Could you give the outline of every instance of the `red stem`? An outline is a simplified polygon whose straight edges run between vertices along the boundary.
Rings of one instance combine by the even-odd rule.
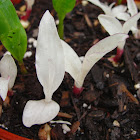
[[[74,96],[79,97],[84,88],[83,87],[79,88],[74,85],[73,90],[73,92]]]
[[[108,59],[111,61],[112,62],[113,62],[117,63],[121,61],[124,50],[122,49],[117,48],[117,52],[116,55]]]

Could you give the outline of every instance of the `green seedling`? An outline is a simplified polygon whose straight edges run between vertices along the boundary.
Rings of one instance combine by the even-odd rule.
[[[18,59],[19,65],[24,68],[22,68],[21,70],[22,72],[26,72],[26,71],[25,67],[23,67],[23,58],[26,51],[27,45],[27,36],[25,31],[21,24],[19,19],[16,13],[16,11],[11,1],[9,0],[0,0],[0,40],[5,47],[13,56],[17,61]]]
[[[68,13],[74,8],[76,1],[77,0],[52,0],[53,4],[53,6],[58,15],[59,21],[58,29],[58,33],[61,39],[63,39],[64,33],[64,27],[63,22],[66,15]]]

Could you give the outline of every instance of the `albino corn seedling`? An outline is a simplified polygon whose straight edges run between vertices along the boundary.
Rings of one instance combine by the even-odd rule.
[[[117,33],[121,33],[128,34],[128,33],[138,20],[140,17],[140,13],[139,13],[135,15],[130,18],[122,25],[120,21],[115,18],[111,16],[105,15],[102,14],[98,16],[98,18],[101,24],[110,35],[116,34]],[[108,59],[111,61],[115,64],[117,64],[121,59],[122,55],[124,51],[124,46],[126,41],[125,40],[121,42],[118,45],[117,50],[117,54],[114,56]]]
[[[87,52],[84,58],[83,63],[81,63],[80,59],[76,53],[66,42],[62,41],[61,40],[64,52],[65,60],[65,71],[69,73],[73,78],[75,81],[75,82],[74,86],[73,91],[76,96],[79,96],[83,89],[83,86],[84,80],[86,76],[95,63],[99,60],[106,54],[116,48],[119,43],[120,42],[125,41],[125,39],[129,36],[125,34],[116,34],[111,36],[110,36],[100,41],[91,47]]]
[[[15,81],[17,74],[17,68],[13,58],[11,57],[13,56],[6,54],[8,55],[6,55],[1,59],[0,64],[0,75],[1,73],[0,82],[0,96],[1,96],[3,100],[5,100],[7,95],[8,90],[10,91],[12,88],[15,82]]]
[[[42,124],[47,122],[51,120],[55,117],[56,117],[60,109],[59,105],[54,101],[52,100],[52,96],[53,94],[57,89],[61,83],[64,77],[65,70],[64,69],[64,59],[63,48],[61,44],[61,41],[57,32],[57,31],[54,20],[49,11],[46,11],[42,18],[40,22],[39,28],[39,32],[37,41],[36,56],[36,66],[37,76],[39,80],[39,81],[43,87],[43,90],[46,98],[38,101],[34,100],[29,100],[26,104],[23,113],[23,118],[22,116],[23,123],[26,127],[30,127],[35,124]]]
[[[129,12],[131,17],[137,14],[138,14],[138,10],[136,5],[134,1],[135,0],[127,0],[127,2],[128,12]],[[139,39],[140,37],[140,31],[137,26],[138,22],[137,24],[138,21],[135,21],[135,23],[133,23],[133,25],[131,29],[132,32],[135,38]]]
[[[86,0],[88,1],[95,5],[99,7],[103,10],[106,15],[108,15],[118,18],[118,19],[126,21],[130,16],[126,11],[127,9],[127,7],[123,5],[120,5],[113,7],[115,4],[116,3],[113,3],[108,6],[107,4],[103,3],[98,0]]]

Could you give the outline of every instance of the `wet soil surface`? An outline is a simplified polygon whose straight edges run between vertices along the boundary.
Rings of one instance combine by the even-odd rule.
[[[139,104],[140,96],[140,89],[135,89],[134,85],[139,83],[140,79],[140,40],[134,38],[130,32],[130,36],[125,45],[125,50],[121,64],[117,67],[115,67],[106,59],[112,55],[115,54],[116,50],[109,53],[96,63],[87,76],[84,83],[84,90],[79,98],[74,97],[72,92],[73,82],[74,82],[70,75],[66,73],[63,82],[53,96],[53,100],[59,103],[61,110],[57,117],[54,119],[55,121],[62,120],[68,123],[67,126],[72,130],[65,134],[62,123],[58,123],[50,122],[48,123],[51,128],[51,136],[52,140],[134,140],[140,138],[140,108]],[[42,87],[37,79],[35,67],[35,48],[33,43],[28,43],[28,47],[27,51],[32,51],[32,56],[24,59],[25,65],[28,71],[28,74],[22,75],[19,69],[15,84],[13,88],[14,94],[7,103],[1,101],[3,111],[0,118],[0,122],[1,128],[6,129],[10,132],[30,139],[39,140],[38,133],[44,124],[42,125],[35,125],[30,128],[25,127],[22,123],[22,113],[25,105],[28,100],[38,100],[44,98]],[[65,41],[76,51],[79,56],[84,56],[88,49],[94,44],[100,40],[108,36],[108,33],[106,33],[98,22],[97,18],[99,14],[103,13],[99,8],[91,4],[84,6],[80,4],[75,7],[71,13],[67,14],[64,22],[65,34]],[[31,38],[37,39],[37,34],[39,22],[43,14],[48,9],[57,20],[56,12],[53,9],[51,1],[47,0],[36,0],[29,20],[31,24],[27,29],[27,33],[28,39]],[[23,3],[16,6],[17,10]],[[0,55],[5,51],[4,47]]]

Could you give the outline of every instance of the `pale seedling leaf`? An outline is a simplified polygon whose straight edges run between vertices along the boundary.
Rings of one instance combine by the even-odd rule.
[[[11,78],[6,78],[8,79],[1,77],[0,78],[0,96],[2,97],[3,101],[6,99],[7,94],[8,90],[8,86],[9,80]]]
[[[128,35],[124,34],[117,34],[107,37],[104,39],[100,41],[90,48],[86,54],[82,65],[81,73],[80,73],[78,78],[79,78],[77,82],[78,82],[78,86],[79,85],[82,87],[84,80],[86,76],[95,63],[99,60],[106,54],[114,49],[118,46],[118,43],[124,41],[127,37],[128,39]]]
[[[132,27],[136,27],[137,25],[136,26],[138,19],[139,21],[140,15],[140,13],[136,14],[127,20],[123,25],[123,33],[129,34],[128,33],[131,29]]]
[[[0,63],[0,71],[1,77],[8,79],[6,78],[10,77],[9,84],[8,85],[8,89],[11,89],[13,86],[14,85],[17,74],[17,67],[14,60],[11,55],[6,54],[1,60]]]
[[[138,13],[138,10],[136,5],[134,1],[135,0],[127,0],[127,4],[128,10],[131,15],[132,16],[133,16]]]
[[[49,11],[46,11],[41,20],[39,27],[39,32],[37,41],[36,56],[36,69],[38,78],[40,82],[43,87],[46,98],[47,101],[51,100],[52,96],[53,92],[54,93],[61,83],[63,79],[64,75],[64,60],[63,47],[62,47],[60,39],[58,35],[54,20]]]
[[[122,26],[119,20],[118,20],[114,17],[107,15],[102,14],[98,16],[99,21],[101,24],[110,35],[112,35],[118,33],[122,33]]]
[[[79,57],[76,53],[65,41],[61,40],[61,41],[63,48],[65,60],[65,71],[69,73],[76,82],[77,80],[79,72],[80,74],[81,67],[82,65]]]
[[[23,112],[24,112],[22,118],[23,123],[26,127],[30,127],[35,124],[42,124],[48,122],[54,118],[55,117],[56,117],[60,109],[59,105],[54,101],[51,101],[47,103],[45,100],[46,99],[43,99],[38,101],[32,100],[30,100],[27,102]]]

